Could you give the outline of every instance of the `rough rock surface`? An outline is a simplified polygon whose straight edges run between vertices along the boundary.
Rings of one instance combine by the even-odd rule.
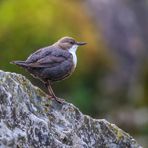
[[[71,148],[142,148],[137,143],[131,136],[120,129],[115,125],[110,123],[103,119],[94,119],[81,113],[78,108],[67,102],[60,104],[54,101],[49,101],[44,93],[38,88],[34,86],[23,76],[19,74],[12,73],[0,71],[0,148],[31,148]]]

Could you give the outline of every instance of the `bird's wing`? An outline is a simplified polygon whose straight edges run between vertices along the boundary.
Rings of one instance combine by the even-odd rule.
[[[44,57],[52,52],[52,48],[49,46],[47,47],[45,47],[40,49],[33,53],[28,57],[26,61],[27,63],[31,63],[35,62],[40,59]]]
[[[55,67],[56,65],[61,63],[65,61],[66,59],[63,57],[58,57],[49,55],[45,57],[40,59],[35,62],[31,63],[30,63],[26,66],[37,68],[41,68],[50,67],[48,68],[52,67]]]
[[[57,66],[58,65],[69,59],[71,55],[70,53],[61,49],[50,49],[46,51],[45,50],[43,51],[38,51],[30,56],[26,61],[27,62],[27,66],[37,68],[43,68],[48,67],[48,68]]]

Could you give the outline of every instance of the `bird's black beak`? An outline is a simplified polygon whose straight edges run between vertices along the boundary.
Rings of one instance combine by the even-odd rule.
[[[76,45],[81,46],[87,44],[86,42],[76,42]]]

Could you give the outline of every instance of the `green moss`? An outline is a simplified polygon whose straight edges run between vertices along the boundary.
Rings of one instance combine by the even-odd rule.
[[[117,140],[121,140],[126,137],[130,137],[130,135],[119,128],[115,125],[113,124],[109,124],[110,127],[114,132],[116,134]]]

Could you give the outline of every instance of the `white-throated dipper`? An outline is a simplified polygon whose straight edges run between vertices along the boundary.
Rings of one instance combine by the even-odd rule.
[[[53,82],[62,80],[66,78],[72,74],[76,67],[77,61],[76,51],[78,46],[84,45],[87,43],[85,42],[78,42],[74,39],[71,37],[63,37],[55,43],[53,45],[42,48],[38,50],[29,56],[26,61],[16,61],[10,62],[17,65],[23,68],[36,78],[40,79],[45,85],[48,89],[49,94],[49,98],[53,98],[57,100],[57,101],[61,103],[63,101],[55,95],[51,87],[51,85]]]

